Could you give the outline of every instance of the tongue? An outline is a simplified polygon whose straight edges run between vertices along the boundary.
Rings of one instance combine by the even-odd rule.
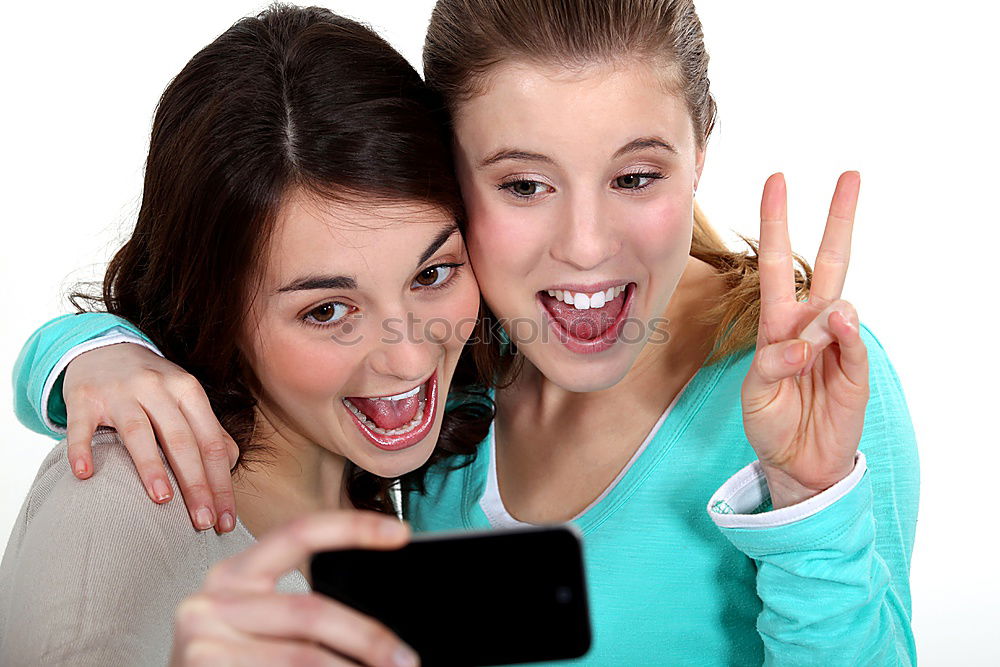
[[[414,418],[419,407],[420,399],[418,394],[399,400],[393,401],[382,399],[356,398],[347,399],[370,420],[374,422],[377,427],[384,429],[395,429],[404,426]]]
[[[546,308],[560,326],[575,338],[586,340],[593,340],[605,333],[619,315],[623,307],[626,293],[622,291],[620,295],[600,308],[592,308],[585,310],[578,310],[573,305],[567,304],[543,293],[541,297]]]

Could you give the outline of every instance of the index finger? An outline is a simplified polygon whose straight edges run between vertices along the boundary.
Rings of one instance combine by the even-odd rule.
[[[316,513],[304,516],[269,533],[248,549],[222,562],[210,571],[203,590],[207,592],[226,590],[238,590],[262,592],[272,590],[280,577],[319,551],[358,548],[387,550],[402,547],[409,540],[409,529],[396,518],[366,510],[340,510]]]
[[[99,419],[92,410],[73,407],[70,401],[66,401],[67,417],[67,455],[74,473],[79,479],[88,479],[94,472],[92,448],[92,440],[99,426]]]
[[[783,174],[777,173],[769,177],[764,186],[761,204],[761,225],[758,252],[758,262],[760,283],[762,318],[766,319],[769,306],[787,302],[795,302],[795,283],[791,249],[787,223],[787,197],[786,186]]]

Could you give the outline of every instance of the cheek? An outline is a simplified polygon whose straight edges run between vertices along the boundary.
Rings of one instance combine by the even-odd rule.
[[[539,219],[543,209],[512,206],[494,197],[483,196],[481,191],[469,197],[468,205],[469,225],[467,236],[467,248],[481,288],[487,290],[487,284],[498,279],[508,279],[512,275],[524,276],[531,268],[537,265],[539,257],[544,251],[547,241],[542,232],[551,226],[543,224]]]
[[[330,395],[337,395],[348,379],[347,369],[353,368],[350,360],[345,357],[350,353],[342,346],[338,346],[320,333],[284,329],[277,331],[261,332],[255,348],[254,370],[268,395],[279,401],[293,398],[299,401],[306,401],[310,399],[329,400]]]
[[[426,324],[426,335],[430,340],[440,342],[449,352],[460,353],[467,341],[474,332],[479,310],[480,294],[476,279],[470,270],[454,287],[446,298],[429,304],[420,315]]]
[[[669,258],[681,256],[685,257],[689,254],[693,224],[691,199],[671,198],[665,198],[652,202],[633,212],[629,219],[630,223],[627,227],[628,239],[635,255],[647,259],[651,264],[656,265]]]

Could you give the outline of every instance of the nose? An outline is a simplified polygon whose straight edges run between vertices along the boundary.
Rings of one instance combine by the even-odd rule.
[[[563,223],[555,226],[555,236],[550,247],[550,254],[556,260],[570,265],[579,270],[584,271],[595,269],[620,251],[622,244],[621,236],[612,224],[611,217],[603,211],[598,197],[586,196],[563,199],[564,210],[559,213]]]
[[[384,334],[369,354],[369,365],[375,373],[396,378],[405,382],[414,382],[425,379],[437,364],[437,351],[440,346],[423,331],[420,321],[404,328],[398,328],[391,334]]]

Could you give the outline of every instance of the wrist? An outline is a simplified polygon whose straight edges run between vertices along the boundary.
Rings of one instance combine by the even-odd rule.
[[[773,509],[780,509],[800,503],[822,493],[850,475],[855,465],[853,458],[849,465],[843,470],[833,472],[820,478],[828,481],[804,483],[783,470],[762,463],[761,468],[767,483]]]

